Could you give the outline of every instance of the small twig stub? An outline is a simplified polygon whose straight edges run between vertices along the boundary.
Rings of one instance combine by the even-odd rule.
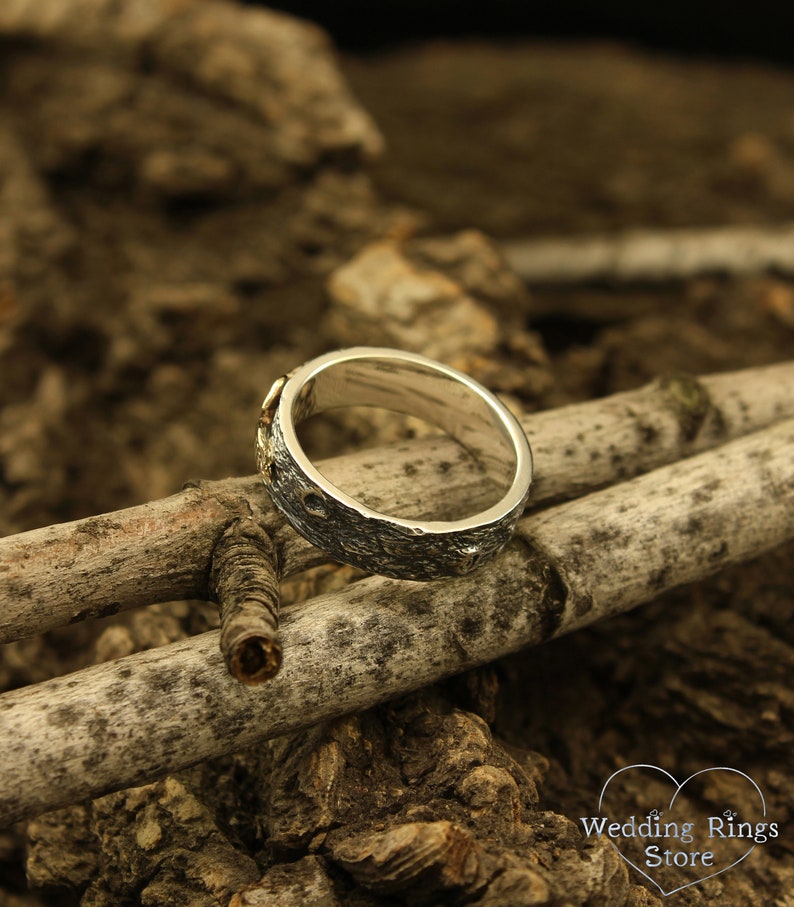
[[[210,588],[220,607],[220,648],[230,673],[243,684],[256,685],[273,677],[281,667],[282,651],[278,628],[279,594],[279,577],[275,547],[266,532],[251,518],[240,518],[231,523],[221,537],[213,552],[210,580]]]

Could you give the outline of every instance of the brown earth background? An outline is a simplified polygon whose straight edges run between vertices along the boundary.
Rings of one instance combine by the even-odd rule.
[[[335,54],[317,30],[265,18],[263,44],[308,46],[274,78],[250,18],[268,13],[195,2],[207,19],[158,25],[149,44],[120,39],[110,11],[91,29],[71,21],[58,29],[3,20],[0,107],[0,529],[4,535],[151,500],[177,491],[186,481],[253,473],[252,438],[260,401],[273,378],[320,351],[352,343],[400,339],[400,324],[346,325],[331,275],[372,242],[388,242],[411,268],[443,274],[499,328],[486,350],[471,333],[481,323],[463,306],[445,308],[441,322],[420,322],[426,348],[455,333],[455,311],[464,312],[455,360],[532,411],[640,386],[659,375],[729,370],[791,359],[794,337],[794,283],[780,276],[708,277],[656,285],[523,288],[494,251],[499,240],[626,229],[794,222],[794,73],[781,64],[677,55],[604,40],[435,38],[364,52]],[[587,852],[576,820],[591,813],[604,779],[621,764],[655,762],[680,778],[709,765],[735,765],[757,781],[782,834],[732,871],[667,899],[674,905],[794,905],[792,722],[794,718],[794,550],[790,545],[630,613],[413,696],[128,793],[122,792],[0,832],[0,905],[221,904],[399,904],[403,903],[649,905],[663,902],[617,859]],[[11,689],[217,626],[212,605],[175,602],[5,646],[0,654],[0,689]],[[371,867],[372,835],[421,825],[442,839],[401,842],[416,863],[412,871]],[[467,828],[499,868],[488,885],[471,888],[461,867],[457,827]],[[384,427],[342,420],[311,438],[321,457]],[[335,797],[321,793],[330,750],[341,760],[328,781]],[[643,811],[641,787],[625,792],[627,808]],[[154,815],[164,842],[148,846]]]

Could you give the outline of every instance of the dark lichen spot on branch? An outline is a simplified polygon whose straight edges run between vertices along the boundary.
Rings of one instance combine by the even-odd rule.
[[[482,618],[473,616],[467,616],[459,623],[459,633],[465,638],[476,638],[482,633],[483,627],[483,622]]]
[[[721,486],[722,482],[718,479],[713,479],[703,485],[692,493],[692,502],[694,505],[707,504],[713,500],[714,494]]]
[[[103,540],[113,533],[122,531],[123,527],[121,523],[106,517],[92,517],[79,524],[75,530],[76,544],[81,547],[85,542],[77,536],[88,536],[89,539],[96,540]]]
[[[65,727],[76,723],[80,718],[80,710],[74,706],[69,705],[65,705],[59,707],[47,716],[50,724],[56,727]]]
[[[650,588],[656,591],[660,591],[666,587],[672,569],[668,566],[666,566],[651,572],[648,580],[648,584]]]
[[[685,535],[697,535],[702,529],[702,521],[696,517],[690,516],[683,530]]]
[[[637,421],[635,424],[643,444],[647,445],[651,445],[655,443],[659,436],[659,431],[655,426],[647,422]]]
[[[721,560],[728,554],[729,548],[728,542],[724,540],[719,543],[719,545],[712,550],[709,555],[709,561],[714,562]]]
[[[623,456],[619,452],[615,452],[610,455],[610,462],[613,468],[616,477],[622,480],[628,477],[630,473],[630,471],[625,464]]]

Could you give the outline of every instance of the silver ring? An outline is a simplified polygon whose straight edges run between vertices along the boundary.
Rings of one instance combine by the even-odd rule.
[[[464,373],[417,354],[389,349],[358,347],[324,354],[276,380],[263,404],[256,437],[257,466],[276,505],[296,531],[335,559],[370,572],[402,579],[427,580],[466,573],[500,550],[510,538],[526,503],[532,476],[532,454],[526,437],[517,420],[494,395]],[[337,407],[369,405],[419,417],[437,426],[468,450],[503,492],[501,499],[480,513],[458,520],[421,521],[394,517],[369,508],[329,482],[307,457],[297,437],[296,426],[312,415]]]

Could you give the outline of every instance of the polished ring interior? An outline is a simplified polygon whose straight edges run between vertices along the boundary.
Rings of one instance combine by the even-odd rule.
[[[532,475],[532,457],[527,439],[516,419],[494,395],[464,373],[419,355],[388,349],[361,347],[329,353],[307,363],[275,383],[263,405],[257,436],[257,464],[274,501],[295,530],[334,558],[373,573],[405,579],[425,580],[465,573],[502,548],[512,534],[527,498]],[[505,493],[496,503],[476,515],[452,521],[422,521],[393,517],[369,508],[329,482],[307,457],[297,437],[296,425],[318,412],[355,405],[369,405],[415,416],[438,426],[467,449]]]

